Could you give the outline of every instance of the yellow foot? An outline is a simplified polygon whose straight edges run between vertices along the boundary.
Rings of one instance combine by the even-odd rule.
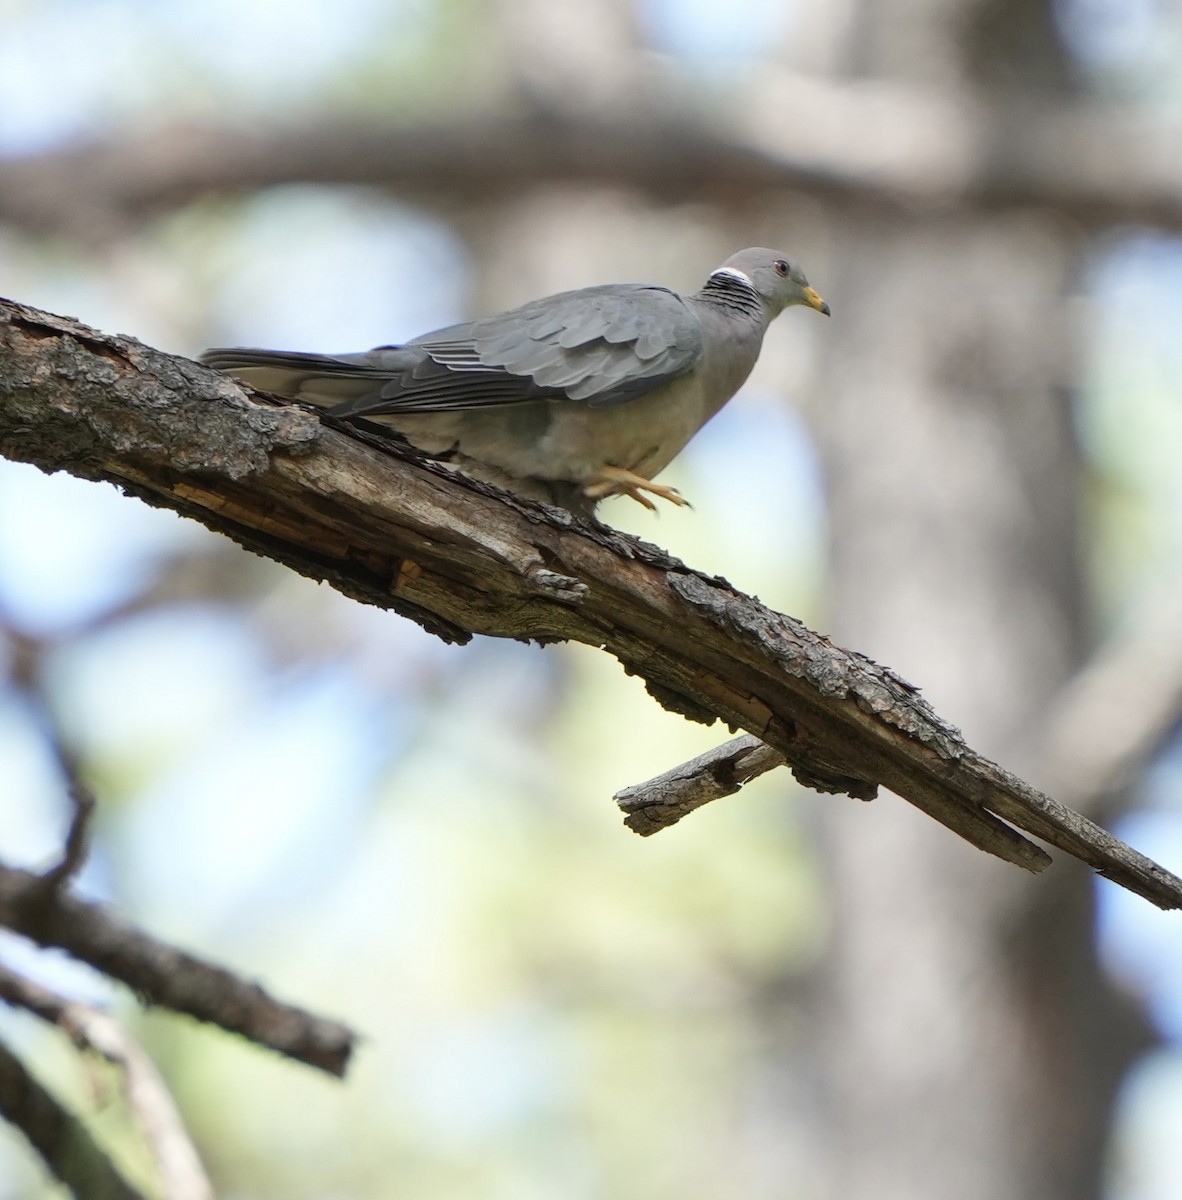
[[[678,506],[689,506],[689,502],[674,487],[655,483],[625,469],[606,464],[590,477],[583,489],[583,495],[596,501],[610,495],[626,495],[652,511],[657,511],[656,506],[643,493],[647,492],[664,499]]]

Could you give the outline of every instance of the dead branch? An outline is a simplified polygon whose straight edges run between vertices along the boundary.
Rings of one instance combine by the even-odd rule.
[[[978,847],[1032,870],[1043,870],[1050,858],[1018,829],[1057,846],[1161,907],[1182,906],[1182,881],[972,750],[905,680],[863,656],[839,648],[790,617],[771,611],[722,580],[694,571],[651,545],[484,485],[329,428],[315,414],[253,394],[196,364],[19,304],[0,304],[0,454],[119,486],[151,503],[166,506],[366,603],[395,610],[447,640],[464,641],[475,633],[543,642],[570,639],[603,648],[641,678],[659,703],[692,719],[744,728],[782,754],[798,779],[816,789],[870,799],[879,786],[888,787]]]
[[[647,836],[676,823],[690,812],[712,801],[738,792],[748,781],[785,764],[784,756],[750,734],[745,734],[710,750],[643,783],[624,788],[613,796],[625,815],[625,824],[642,836]]]
[[[0,1115],[22,1132],[53,1174],[64,1183],[78,1200],[146,1200],[144,1194],[130,1185],[95,1142],[83,1123],[66,1109],[28,1073],[23,1064],[6,1045],[0,1042]]]
[[[47,1022],[56,1025],[78,1046],[92,1051],[121,1069],[128,1108],[155,1163],[162,1196],[169,1200],[214,1200],[214,1193],[195,1148],[171,1096],[153,1062],[139,1045],[113,1017],[91,1006],[67,998],[0,965],[0,1001],[28,1010]]]
[[[258,987],[225,970],[210,966],[119,920],[100,906],[72,898],[67,888],[86,858],[89,824],[96,800],[82,780],[80,765],[42,687],[43,643],[0,621],[0,633],[8,653],[11,681],[21,694],[59,768],[74,811],[60,861],[40,875],[0,865],[0,923],[44,945],[59,947],[125,983],[146,1001],[207,1020],[299,1060],[343,1076],[355,1036],[344,1027],[276,1002]],[[39,1011],[29,1001],[31,991],[17,989],[12,977],[0,972],[0,998]],[[126,1065],[132,1083],[134,1051],[128,1051]],[[46,1020],[59,1020],[58,1013],[38,1011]],[[43,998],[52,1009],[52,993],[43,992]]]

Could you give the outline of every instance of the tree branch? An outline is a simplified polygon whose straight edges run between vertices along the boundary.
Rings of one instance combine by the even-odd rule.
[[[344,1074],[356,1036],[344,1026],[275,1000],[259,985],[245,981],[228,970],[204,962],[129,925],[102,906],[83,901],[57,888],[54,878],[0,865],[0,923],[44,946],[57,947],[127,985],[143,1002],[185,1013],[340,1077]]]
[[[901,677],[859,654],[843,650],[788,616],[773,612],[720,579],[698,573],[651,545],[474,481],[330,428],[315,414],[253,394],[197,364],[16,304],[0,307],[0,453],[53,470],[110,481],[154,504],[171,507],[361,601],[395,610],[449,641],[462,641],[476,633],[544,642],[572,639],[608,650],[664,705],[692,719],[744,728],[782,754],[798,779],[816,789],[870,799],[880,785],[891,789],[983,850],[1037,871],[1050,859],[1017,829],[1058,846],[1163,908],[1182,906],[1182,881],[976,753]]]
[[[892,206],[1048,206],[1085,224],[1144,223],[1172,229],[1182,226],[1182,161],[1161,149],[1177,142],[1176,132],[1150,119],[1084,106],[1058,109],[1013,98],[1013,106],[976,109],[937,93],[886,82],[847,83],[770,70],[755,76],[728,108],[729,118],[694,115],[674,89],[639,94],[594,118],[556,107],[520,113],[482,110],[412,125],[338,122],[258,132],[192,125],[7,160],[0,169],[0,220],[30,229],[91,235],[168,210],[212,191],[234,191],[295,182],[386,187],[405,195],[486,201],[550,182],[627,186],[665,204],[697,199],[750,201],[761,193],[796,188],[830,200],[845,198]]]
[[[127,1105],[155,1164],[163,1196],[170,1200],[214,1200],[214,1193],[192,1141],[171,1096],[151,1059],[119,1023],[106,1013],[67,998],[0,965],[0,1001],[23,1008],[63,1030],[77,1046],[90,1049],[121,1069]]]
[[[785,764],[784,756],[752,735],[745,734],[716,747],[645,782],[624,788],[613,796],[625,816],[625,824],[643,837],[675,824],[690,812],[712,801],[734,794],[754,778]]]
[[[61,858],[46,874],[47,883],[56,887],[65,885],[81,868],[87,856],[91,820],[96,804],[94,794],[83,778],[79,761],[51,708],[41,685],[41,671],[44,646],[39,640],[30,637],[4,620],[0,620],[0,640],[7,649],[10,662],[9,675],[13,686],[22,697],[61,775],[73,811]]]
[[[78,1200],[146,1200],[143,1194],[128,1183],[94,1141],[86,1127],[35,1080],[6,1045],[0,1042],[0,1114],[23,1133],[53,1174],[64,1183]]]

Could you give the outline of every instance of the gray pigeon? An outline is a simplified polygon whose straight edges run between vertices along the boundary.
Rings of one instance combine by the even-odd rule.
[[[682,295],[656,285],[602,285],[553,295],[502,313],[361,353],[330,355],[250,349],[210,349],[201,361],[256,388],[322,407],[339,418],[372,420],[392,427],[422,452],[447,459],[459,469],[523,494],[589,514],[603,497],[622,493],[655,510],[645,492],[684,505],[676,489],[651,481],[743,384],[756,362],[767,326],[786,306],[806,305],[828,316],[830,309],[791,260],[770,248],[750,248],[737,253],[714,271],[697,294]]]

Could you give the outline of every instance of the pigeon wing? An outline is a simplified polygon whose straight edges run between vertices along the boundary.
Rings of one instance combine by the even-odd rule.
[[[371,417],[415,413],[452,412],[547,398],[603,407],[626,403],[693,369],[703,353],[699,322],[683,298],[667,289],[640,285],[604,285],[555,295],[501,314],[427,333],[401,346],[384,346],[361,354],[324,355],[248,350],[210,350],[202,360],[261,388],[331,408],[338,416]]]

